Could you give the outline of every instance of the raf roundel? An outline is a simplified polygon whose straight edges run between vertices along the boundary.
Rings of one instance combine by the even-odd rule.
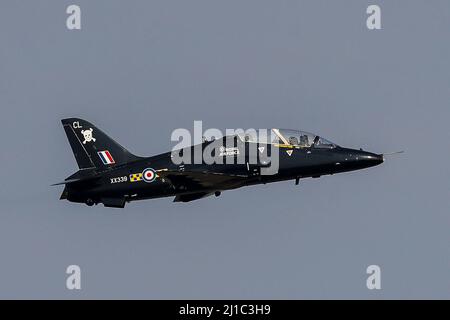
[[[144,169],[142,173],[142,177],[144,181],[149,183],[154,181],[156,178],[156,172],[155,170],[151,168],[146,168],[148,169]]]

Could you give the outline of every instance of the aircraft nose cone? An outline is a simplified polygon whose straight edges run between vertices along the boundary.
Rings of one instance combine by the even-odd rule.
[[[382,154],[378,154],[366,152],[363,153],[359,154],[358,153],[357,158],[358,162],[363,163],[368,166],[374,166],[380,164],[384,162],[384,158]]]
[[[343,161],[338,165],[343,165],[340,167],[346,171],[358,170],[371,167],[376,166],[384,162],[384,158],[383,154],[378,154],[365,151],[352,149],[348,149],[343,155],[344,157]]]
[[[378,164],[384,162],[384,158],[382,154],[367,154],[359,156],[360,159],[366,161],[374,162]]]

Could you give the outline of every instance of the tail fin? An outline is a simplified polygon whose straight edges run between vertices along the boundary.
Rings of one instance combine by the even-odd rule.
[[[89,122],[78,118],[70,118],[61,120],[68,139],[79,167],[80,169],[95,168],[106,168],[112,166],[124,164],[141,158],[132,154],[119,144],[109,137],[106,134]]]

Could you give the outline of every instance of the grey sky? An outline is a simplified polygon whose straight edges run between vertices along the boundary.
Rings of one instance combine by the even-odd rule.
[[[449,166],[450,70],[450,1],[269,1],[261,0],[193,1],[8,1],[0,1],[0,100],[1,112],[0,275],[0,298],[450,298]],[[375,152],[406,150],[405,154],[390,158],[384,165],[358,172],[304,180],[297,186],[287,182],[251,187],[223,193],[220,198],[209,198],[185,204],[173,204],[169,198],[131,203],[123,210],[84,206],[57,200],[63,188],[49,186],[76,171],[76,165],[59,119],[72,116],[81,117],[93,122],[137,155],[152,155],[171,149],[170,134],[176,128],[192,128],[194,120],[203,120],[206,127],[227,128],[285,127],[315,132],[343,146],[363,148]],[[82,291],[76,292],[65,290],[65,267],[77,263],[82,269]],[[65,25],[67,5],[76,3],[82,7],[82,31],[68,31]],[[382,30],[368,31],[365,25],[367,5],[380,4],[382,11]],[[366,267],[374,263],[382,268],[382,291],[369,291],[366,287]]]

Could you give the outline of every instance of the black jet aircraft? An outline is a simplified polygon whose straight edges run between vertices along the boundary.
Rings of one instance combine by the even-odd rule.
[[[63,126],[80,170],[58,184],[65,186],[60,199],[66,199],[71,202],[84,203],[90,206],[101,203],[106,207],[123,208],[128,201],[174,196],[174,202],[187,202],[212,195],[219,196],[222,191],[246,186],[293,179],[297,185],[301,178],[316,177],[366,168],[382,164],[385,155],[341,147],[319,136],[301,131],[281,129],[270,129],[271,138],[263,140],[249,134],[226,136],[177,150],[177,155],[194,154],[196,148],[203,150],[209,146],[216,144],[219,148],[214,149],[214,153],[219,150],[218,157],[239,159],[241,161],[223,161],[223,163],[207,163],[203,160],[199,163],[174,163],[173,159],[174,151],[164,153],[150,157],[135,156],[88,121],[76,118],[62,119]],[[274,155],[278,155],[278,171],[273,174],[263,174],[269,166],[267,159]]]

